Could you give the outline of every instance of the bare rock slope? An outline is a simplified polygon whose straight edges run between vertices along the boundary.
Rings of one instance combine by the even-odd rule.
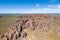
[[[7,40],[60,40],[60,26],[57,22],[56,19],[57,21],[57,16],[48,15],[42,14],[30,14],[28,15],[18,16],[18,18],[16,22],[14,24],[9,27],[9,32],[7,32],[7,33],[2,35],[1,38],[5,38]]]

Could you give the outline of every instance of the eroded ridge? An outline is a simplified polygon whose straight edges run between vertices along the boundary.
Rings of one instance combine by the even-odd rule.
[[[28,15],[18,16],[17,21],[13,24],[10,26],[9,27],[9,31],[5,34],[1,35],[1,38],[5,38],[7,40],[18,40],[16,39],[21,38],[23,40],[23,38],[25,38],[30,34],[32,34],[30,33],[36,30],[39,30],[39,33],[43,33],[43,35],[46,31],[47,32],[52,28],[50,24],[51,24],[53,21],[54,23],[57,18],[58,17],[49,15],[41,14],[34,14],[36,15],[32,14],[30,14]],[[26,40],[28,40],[27,38]]]

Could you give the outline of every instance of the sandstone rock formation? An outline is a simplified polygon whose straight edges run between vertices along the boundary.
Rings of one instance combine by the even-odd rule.
[[[18,40],[18,38],[22,38],[20,40],[22,39],[22,40],[54,40],[53,38],[57,37],[56,35],[55,37],[50,37],[50,35],[47,34],[55,34],[55,32],[58,32],[58,34],[60,34],[59,32],[60,32],[60,27],[58,26],[58,27],[56,26],[58,28],[52,27],[52,25],[51,25],[53,23],[53,25],[57,18],[56,16],[46,15],[45,14],[29,14],[29,15],[18,16],[17,21],[14,24],[9,27],[9,32],[6,33],[7,33],[1,36],[2,39],[4,37],[6,38],[6,40]],[[58,38],[56,40],[59,40]],[[51,33],[52,32],[52,33]],[[57,34],[56,34],[57,35]],[[52,36],[52,35],[51,35]],[[60,36],[60,35],[59,35]],[[49,38],[50,37],[50,38]]]

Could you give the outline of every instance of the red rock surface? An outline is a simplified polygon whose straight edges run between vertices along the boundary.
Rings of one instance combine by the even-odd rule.
[[[17,21],[15,22],[14,26],[10,26],[10,28],[9,29],[11,29],[9,30],[10,33],[12,33],[13,30],[13,36],[15,36],[15,34],[14,33],[16,33],[17,32],[17,35],[19,35],[19,32],[21,34],[21,37],[22,39],[31,33],[30,32],[34,32],[35,30],[38,30],[40,34],[42,32],[44,34],[44,32],[48,32],[52,28],[51,25],[50,25],[52,22],[55,22],[55,20],[58,18],[56,16],[48,15],[47,14],[27,14],[28,15],[18,16]],[[17,36],[19,38],[19,36]],[[10,30],[12,30],[10,31]],[[13,37],[14,38],[14,37]],[[27,38],[28,38],[28,37]]]

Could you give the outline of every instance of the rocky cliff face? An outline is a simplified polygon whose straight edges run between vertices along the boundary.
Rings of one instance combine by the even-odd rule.
[[[56,23],[57,17],[58,16],[54,16],[42,14],[30,14],[28,15],[18,16],[18,18],[16,22],[11,26],[9,28],[9,32],[8,32],[0,37],[3,38],[3,36],[6,37],[6,40],[12,40],[10,39],[14,40],[60,40],[60,26]],[[55,39],[55,38],[56,38],[57,39]]]

